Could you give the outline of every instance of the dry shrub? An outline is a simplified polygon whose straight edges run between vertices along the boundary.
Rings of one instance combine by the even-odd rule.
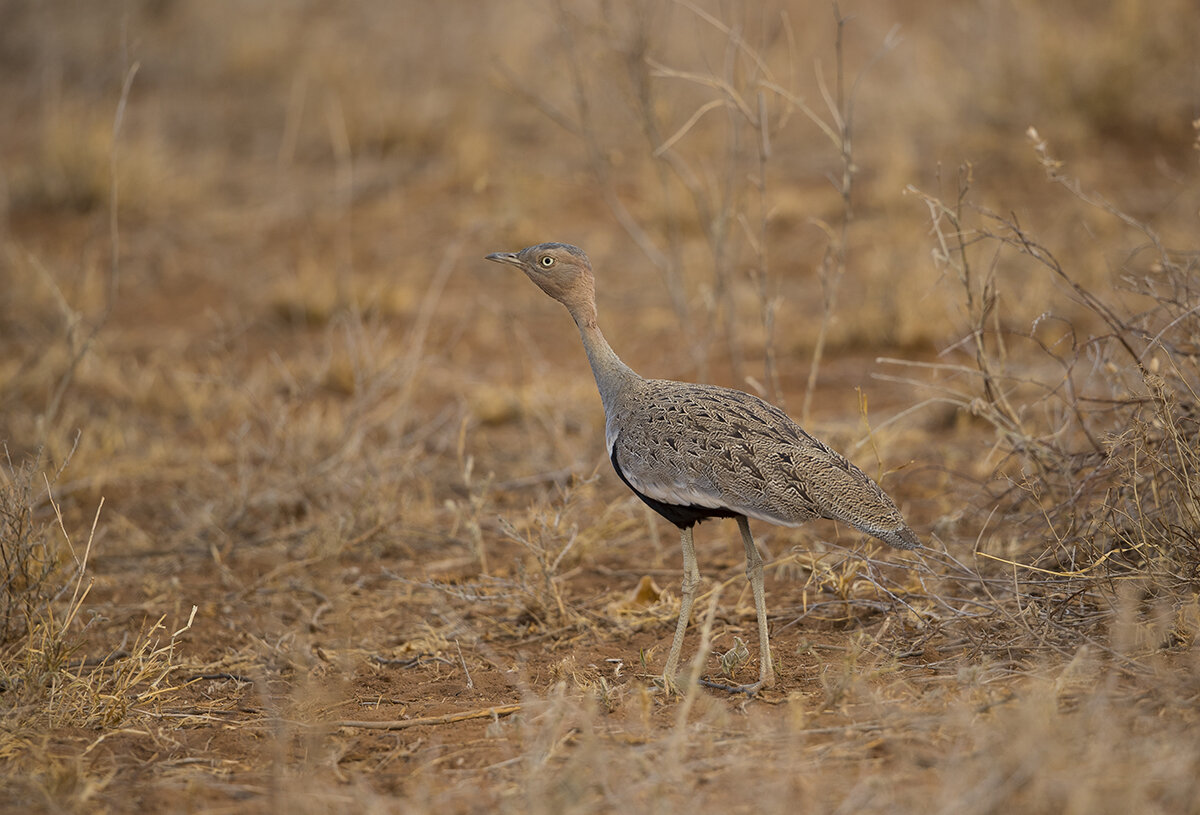
[[[1047,176],[1075,201],[1132,231],[1138,240],[1108,287],[1087,286],[1013,215],[1001,215],[970,203],[971,167],[962,169],[955,202],[921,194],[931,213],[938,260],[961,286],[967,325],[964,337],[942,354],[959,361],[920,365],[933,373],[934,402],[945,402],[994,429],[994,447],[986,462],[977,554],[986,560],[983,575],[1008,574],[1017,608],[1011,619],[1028,634],[1049,628],[1064,647],[1114,622],[1120,583],[1138,587],[1146,615],[1163,603],[1173,610],[1188,606],[1200,590],[1200,412],[1200,349],[1195,342],[1200,333],[1200,250],[1170,248],[1150,226],[1082,188],[1065,174],[1033,128],[1028,133]],[[1007,278],[1023,273],[1050,277],[1051,295],[1031,324],[1023,326],[1010,314],[1030,308]],[[1168,625],[1157,647],[1190,642],[1195,634]]]
[[[5,516],[0,542],[6,570],[4,640],[0,641],[0,687],[4,694],[4,720],[18,731],[33,726],[112,727],[125,720],[134,706],[148,703],[176,688],[169,678],[176,668],[176,641],[190,628],[196,612],[195,606],[187,623],[162,643],[165,614],[136,634],[131,647],[118,646],[99,659],[79,658],[90,623],[84,609],[94,581],[88,569],[103,501],[98,508],[85,545],[77,547],[72,541],[59,506],[50,494],[49,478],[45,498],[54,512],[54,524],[37,524],[37,506],[31,484],[37,463],[32,461],[17,469],[10,468],[0,504]]]
[[[60,563],[50,544],[48,525],[35,517],[34,480],[37,470],[33,460],[15,465],[10,458],[0,473],[4,480],[0,487],[0,617],[0,646],[20,637],[28,631],[30,620],[40,614],[61,587]]]

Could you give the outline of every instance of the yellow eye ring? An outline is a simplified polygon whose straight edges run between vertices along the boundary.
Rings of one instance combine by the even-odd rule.
[[[554,258],[550,256],[543,256],[540,261],[542,266],[548,268],[552,266],[555,262]]]

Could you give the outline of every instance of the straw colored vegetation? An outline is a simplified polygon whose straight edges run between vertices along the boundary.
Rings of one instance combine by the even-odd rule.
[[[16,812],[1176,812],[1200,812],[1200,170],[1196,134],[1199,19],[1191,2],[1041,3],[710,3],[703,0],[361,3],[4,3],[0,49],[0,808]],[[643,374],[741,387],[782,405],[884,485],[929,548],[896,554],[828,522],[793,530],[753,525],[763,550],[778,686],[751,699],[688,685],[672,698],[655,691],[680,600],[676,536],[622,487],[605,460],[600,405],[568,317],[524,280],[481,259],[546,239],[584,246],[596,267],[602,320],[617,352]],[[711,521],[698,537],[703,584],[685,648],[684,676],[752,681],[755,623],[735,525]]]

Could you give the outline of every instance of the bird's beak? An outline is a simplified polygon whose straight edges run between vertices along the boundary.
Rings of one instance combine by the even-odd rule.
[[[485,259],[495,262],[521,266],[520,261],[515,253],[493,253],[486,256]]]

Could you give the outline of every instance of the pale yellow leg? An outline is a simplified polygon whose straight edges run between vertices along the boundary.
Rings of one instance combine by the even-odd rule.
[[[737,520],[744,544],[746,556],[746,574],[751,586],[755,603],[757,619],[760,651],[760,662],[759,681],[753,685],[747,686],[742,689],[751,692],[763,688],[771,688],[774,684],[774,672],[773,663],[771,659],[764,591],[763,561],[752,538],[747,518],[740,515]]]
[[[680,611],[673,640],[664,671],[663,680],[665,688],[669,691],[675,687],[674,681],[677,671],[685,634],[697,590],[701,580],[694,549],[693,538],[693,530],[689,527],[681,530],[681,541],[684,570]]]

